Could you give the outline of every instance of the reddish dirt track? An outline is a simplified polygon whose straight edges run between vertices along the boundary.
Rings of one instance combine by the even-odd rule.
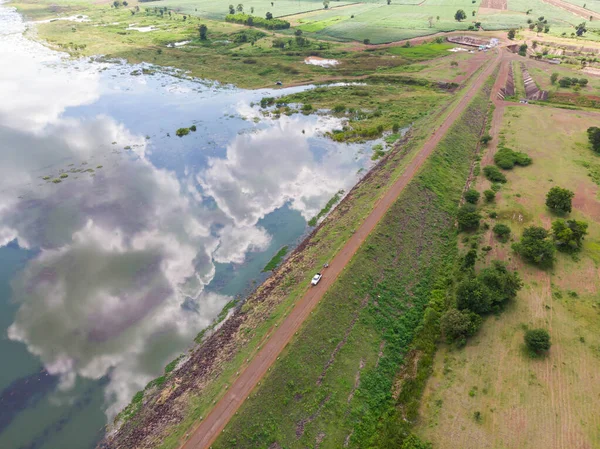
[[[182,449],[204,449],[210,447],[232,417],[265,374],[321,299],[327,290],[331,286],[369,234],[375,227],[438,144],[451,126],[462,113],[487,78],[493,71],[502,57],[503,52],[499,52],[497,57],[477,76],[461,100],[457,103],[439,128],[433,131],[431,137],[423,146],[421,150],[409,164],[402,175],[376,204],[372,212],[347,242],[340,252],[335,256],[326,270],[320,283],[306,292],[283,322],[275,331],[254,358],[208,415],[192,433],[188,441],[183,444]]]

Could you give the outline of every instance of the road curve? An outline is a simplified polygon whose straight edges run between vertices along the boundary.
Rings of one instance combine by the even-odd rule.
[[[207,449],[214,442],[230,420],[283,350],[321,299],[327,290],[331,286],[369,234],[372,231],[438,144],[451,126],[462,113],[503,56],[501,50],[495,59],[478,75],[462,98],[455,106],[438,129],[434,130],[430,138],[423,146],[421,150],[408,165],[402,175],[378,201],[370,214],[362,224],[330,262],[320,283],[308,290],[277,329],[273,333],[257,354],[207,416],[193,431],[189,439],[182,445],[180,449]]]

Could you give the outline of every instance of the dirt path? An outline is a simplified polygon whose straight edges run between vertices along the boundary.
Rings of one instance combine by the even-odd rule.
[[[499,52],[498,56],[478,75],[462,98],[455,106],[438,129],[434,130],[430,138],[423,146],[420,152],[410,163],[402,175],[383,197],[379,199],[371,213],[330,263],[320,283],[315,287],[310,288],[298,302],[282,324],[276,330],[254,358],[208,415],[193,432],[187,442],[183,444],[182,449],[206,449],[213,443],[229,421],[262,378],[326,292],[367,237],[430,155],[452,125],[462,113],[501,59],[503,52]]]
[[[591,15],[595,20],[600,19],[600,14],[595,12],[573,4],[560,0],[543,0],[544,2],[572,13],[580,16],[588,20]]]

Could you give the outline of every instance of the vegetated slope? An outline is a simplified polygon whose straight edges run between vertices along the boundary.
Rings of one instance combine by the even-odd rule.
[[[170,373],[159,385],[153,384],[141,394],[136,396],[139,400],[132,404],[128,418],[116,432],[110,433],[99,447],[106,448],[178,448],[181,439],[201,416],[205,416],[215,400],[220,398],[249,358],[253,357],[264,340],[306,290],[312,275],[342,247],[353,231],[372,210],[379,197],[398,179],[426,136],[430,136],[430,126],[445,109],[437,108],[436,113],[416,121],[410,136],[388,153],[355,187],[312,234],[297,248],[274,274],[249,297],[244,305],[214,333],[207,337],[182,360],[181,365]]]
[[[495,448],[518,449],[600,448],[600,381],[600,323],[598,319],[600,280],[600,202],[598,195],[600,180],[600,165],[597,157],[588,146],[586,129],[598,123],[600,114],[527,106],[506,108],[502,129],[508,146],[527,153],[534,160],[531,166],[505,172],[508,180],[493,203],[485,206],[484,213],[496,211],[498,219],[486,219],[492,229],[498,223],[510,226],[514,240],[518,240],[524,228],[537,225],[547,229],[557,217],[545,207],[546,192],[552,187],[561,186],[574,191],[573,210],[566,218],[588,222],[589,226],[582,250],[572,255],[559,252],[553,270],[545,271],[525,263],[510,250],[512,242],[500,243],[490,231],[475,236],[481,245],[489,245],[491,249],[480,265],[494,259],[505,259],[511,269],[517,269],[526,284],[513,303],[498,319],[488,318],[478,334],[461,351],[442,346],[436,357],[434,372],[426,391],[419,434],[434,443],[434,448],[455,449]],[[532,360],[522,346],[525,328],[541,328],[549,330],[552,346],[547,357]],[[478,190],[488,189],[487,181],[479,179]],[[474,419],[475,412],[480,412],[479,420]]]
[[[456,248],[454,214],[475,152],[486,115],[491,84],[487,83],[485,89],[476,96],[461,118],[454,124],[415,179],[411,181],[399,198],[365,242],[285,352],[214,444],[214,448],[299,447],[369,447],[377,444],[379,423],[395,405],[392,396],[392,385],[420,322],[434,284],[444,263],[454,256]]]

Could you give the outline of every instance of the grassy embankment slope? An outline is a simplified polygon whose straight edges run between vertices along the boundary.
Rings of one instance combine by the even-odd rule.
[[[489,231],[480,233],[480,245],[492,245],[492,250],[478,265],[485,265],[491,259],[504,259],[523,276],[525,286],[516,299],[499,318],[488,318],[479,333],[460,351],[443,345],[436,356],[433,374],[426,391],[418,434],[434,443],[434,448],[519,448],[600,447],[600,381],[600,322],[598,318],[600,307],[600,202],[598,195],[600,180],[600,158],[588,148],[586,128],[598,125],[599,114],[530,107],[507,107],[503,120],[502,132],[508,147],[530,154],[534,165],[506,172],[508,183],[503,187],[495,203],[485,206],[484,211],[498,213],[498,220],[486,219],[491,226],[499,222],[511,227],[515,241],[527,226],[548,226],[558,217],[548,211],[544,203],[546,192],[555,185],[574,190],[573,211],[568,217],[587,222],[589,227],[582,251],[573,256],[559,252],[553,269],[546,271],[525,264],[510,249],[511,242],[499,243]],[[552,346],[547,358],[531,359],[523,347],[524,328],[547,327],[551,336]],[[489,182],[480,177],[476,184],[480,191],[488,188]],[[475,411],[482,413],[479,421],[473,418]]]
[[[414,179],[365,242],[285,352],[213,446],[217,448],[294,447],[318,446],[324,448],[385,446],[391,436],[381,430],[382,421],[395,420],[387,429],[406,430],[400,420],[396,421],[393,386],[420,323],[436,281],[443,275],[442,266],[453,261],[456,251],[456,232],[454,226],[454,214],[473,160],[486,114],[491,83],[487,82],[486,89],[477,95],[461,118],[456,122]]]

